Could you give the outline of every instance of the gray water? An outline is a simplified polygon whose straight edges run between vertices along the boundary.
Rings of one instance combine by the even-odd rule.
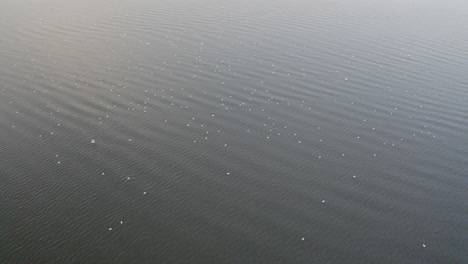
[[[291,0],[61,0],[1,0],[0,5],[0,263],[9,263],[438,263],[468,263],[468,2],[455,0],[321,1]]]

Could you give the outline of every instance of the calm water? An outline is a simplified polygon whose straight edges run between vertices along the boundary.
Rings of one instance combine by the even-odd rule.
[[[468,5],[467,1],[405,0],[370,1],[242,0],[68,0],[1,0],[0,9],[0,263],[409,263],[468,263]]]

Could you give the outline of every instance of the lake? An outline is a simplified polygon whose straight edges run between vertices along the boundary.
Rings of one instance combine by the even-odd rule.
[[[370,1],[342,0],[191,0],[1,0],[0,13],[0,263],[255,263],[468,263],[468,2],[459,0]]]

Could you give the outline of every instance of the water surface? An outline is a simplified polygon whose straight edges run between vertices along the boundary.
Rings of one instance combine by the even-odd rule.
[[[468,189],[468,4],[464,1],[408,1],[202,0],[198,1],[166,0],[78,0],[64,1],[4,0],[0,2],[0,212],[0,258],[2,263],[410,263],[468,263]]]

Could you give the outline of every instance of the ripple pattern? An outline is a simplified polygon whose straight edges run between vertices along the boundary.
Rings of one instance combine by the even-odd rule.
[[[1,258],[8,263],[468,263],[467,245],[468,123],[468,48],[468,4],[458,0],[438,1],[323,1],[282,0],[116,1],[5,0],[0,3],[0,190]]]

